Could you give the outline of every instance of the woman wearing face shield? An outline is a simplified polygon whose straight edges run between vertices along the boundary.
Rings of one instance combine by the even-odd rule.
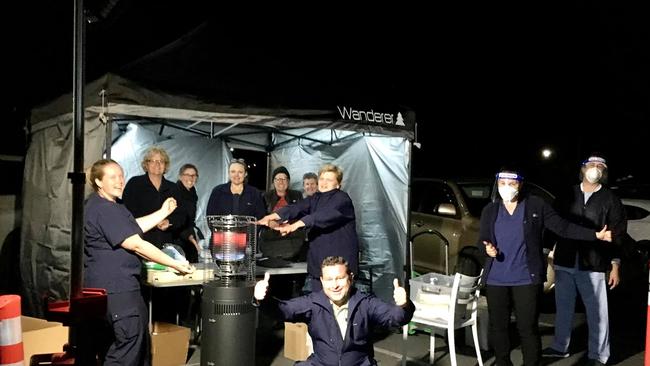
[[[611,233],[605,226],[599,232],[570,223],[563,219],[541,198],[526,194],[523,176],[515,170],[503,169],[496,175],[496,184],[500,197],[485,207],[482,212],[478,247],[486,257],[482,279],[482,283],[486,285],[489,318],[489,335],[495,351],[496,366],[510,366],[510,344],[508,328],[513,309],[521,342],[524,365],[538,365],[541,357],[541,340],[538,327],[539,301],[546,275],[546,259],[543,253],[543,230],[548,229],[560,236],[582,240],[600,240],[611,241]]]
[[[602,185],[606,183],[607,173],[607,164],[605,159],[597,154],[593,154],[582,163],[580,171],[580,184],[573,187],[569,195],[558,199],[560,210],[570,221],[588,227],[595,228],[605,225],[611,228],[614,246],[594,240],[584,241],[568,239],[558,239],[554,253],[554,267],[556,275],[555,299],[557,312],[556,316],[554,340],[551,346],[543,351],[543,356],[560,358],[569,357],[568,347],[570,342],[576,297],[579,294],[585,306],[589,333],[587,359],[590,364],[601,365],[607,362],[610,355],[607,292],[607,284],[612,289],[619,284],[619,262],[617,249],[621,246],[626,230],[626,219],[622,203],[611,190]],[[605,272],[612,269],[608,280]]]

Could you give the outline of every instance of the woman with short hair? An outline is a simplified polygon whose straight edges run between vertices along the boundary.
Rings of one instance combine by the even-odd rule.
[[[174,183],[164,178],[164,174],[168,171],[170,163],[169,157],[165,150],[159,147],[153,146],[148,149],[145,153],[141,165],[145,174],[133,177],[128,182],[124,188],[123,199],[124,204],[135,217],[144,216],[156,211],[165,200],[171,197],[175,197],[176,191],[176,187]],[[145,239],[160,248],[166,243],[172,243],[173,239],[173,235],[171,228],[180,226],[180,218],[178,214],[174,213],[162,221],[148,232],[143,235]]]
[[[249,185],[245,182],[247,175],[247,163],[242,159],[235,159],[230,162],[228,169],[229,182],[218,185],[212,190],[206,209],[206,215],[238,215],[255,217],[258,219],[262,218],[266,212],[261,192],[253,186]]]
[[[307,227],[309,245],[307,266],[308,274],[305,288],[307,292],[311,291],[316,292],[322,288],[320,281],[321,270],[320,266],[324,258],[331,256],[342,256],[350,264],[349,268],[353,273],[358,274],[359,244],[356,229],[356,221],[353,203],[348,194],[340,189],[343,177],[343,172],[339,167],[332,164],[326,164],[319,170],[319,183],[318,192],[294,204],[282,208],[262,218],[257,224],[272,227],[283,235],[291,233],[302,227]],[[289,224],[290,220],[298,220]],[[278,222],[283,224],[277,226]]]

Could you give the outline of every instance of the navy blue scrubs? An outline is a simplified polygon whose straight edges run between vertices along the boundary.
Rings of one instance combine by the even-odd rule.
[[[142,235],[142,231],[131,213],[121,204],[107,200],[94,193],[88,198],[85,207],[84,287],[105,288],[108,294],[107,327],[112,334],[98,336],[98,338],[107,340],[99,353],[105,356],[104,365],[150,365],[150,343],[148,329],[148,314],[146,305],[140,291],[140,283],[141,263],[139,257],[133,252],[125,249],[120,245],[128,238],[135,234]]]
[[[225,183],[215,187],[212,191],[206,209],[206,215],[235,215],[252,216],[261,219],[266,215],[266,209],[261,192],[252,186],[245,184],[241,194],[233,194],[230,189],[231,183]]]

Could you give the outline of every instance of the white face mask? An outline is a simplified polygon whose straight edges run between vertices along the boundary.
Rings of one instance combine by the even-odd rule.
[[[587,169],[585,173],[585,177],[589,183],[594,184],[598,182],[601,178],[602,176],[602,172],[596,167],[591,167]]]
[[[518,189],[515,188],[511,186],[505,185],[503,186],[499,186],[498,189],[499,194],[504,202],[510,202],[516,197],[518,193]]]

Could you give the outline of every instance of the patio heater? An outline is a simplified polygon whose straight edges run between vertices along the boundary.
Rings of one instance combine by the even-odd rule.
[[[255,282],[256,217],[227,215],[226,216],[208,216],[207,219],[210,230],[210,248],[213,270],[205,270],[202,303],[202,321],[201,366],[228,365],[255,365],[256,309],[252,304]]]

